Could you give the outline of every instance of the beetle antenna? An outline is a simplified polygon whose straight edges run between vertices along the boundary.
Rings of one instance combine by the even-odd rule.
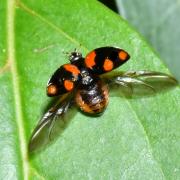
[[[69,52],[62,50],[62,53],[66,55],[70,55],[70,52]]]

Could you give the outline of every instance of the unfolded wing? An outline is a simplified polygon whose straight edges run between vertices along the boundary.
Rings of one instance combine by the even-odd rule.
[[[165,91],[177,85],[177,80],[171,76],[167,74],[159,72],[149,71],[130,71],[128,72],[123,72],[107,76],[103,76],[102,78],[105,82],[109,84],[112,96],[123,95],[123,96],[131,98],[132,97],[149,96],[162,91]]]
[[[56,104],[47,111],[42,117],[35,128],[30,139],[29,144],[29,151],[30,153],[40,149],[48,144],[57,138],[59,134],[63,131],[69,122],[75,114],[75,112],[73,106],[72,106],[74,102],[73,101],[72,94],[67,94],[69,95],[65,95],[59,98]]]

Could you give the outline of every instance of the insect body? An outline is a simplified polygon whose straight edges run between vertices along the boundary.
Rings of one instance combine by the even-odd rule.
[[[106,107],[108,103],[108,99],[109,91],[107,85],[104,84],[99,77],[99,75],[103,74],[112,70],[118,67],[124,63],[130,58],[129,54],[125,51],[121,49],[113,47],[102,47],[91,51],[84,59],[81,54],[77,52],[72,52],[70,56],[70,64],[66,64],[62,66],[58,69],[56,71],[51,78],[48,83],[47,90],[47,96],[54,96],[61,95],[65,93],[70,92],[76,89],[77,93],[76,92],[75,99],[76,103],[80,108],[83,112],[91,114],[95,114],[103,112]]]
[[[55,123],[63,120],[71,110],[73,105],[79,106],[80,110],[87,114],[92,115],[101,115],[106,108],[108,104],[109,96],[109,91],[114,90],[123,92],[125,94],[123,96],[135,94],[152,94],[159,89],[163,89],[177,84],[177,81],[172,77],[166,74],[158,72],[150,71],[132,71],[120,73],[114,75],[104,76],[105,73],[109,72],[125,63],[131,57],[126,51],[119,48],[111,47],[102,47],[94,50],[87,54],[85,58],[82,55],[82,54],[76,51],[71,53],[69,57],[70,63],[62,65],[55,72],[50,79],[47,85],[47,95],[51,97],[54,96],[58,96],[58,100],[56,104],[47,111],[43,116],[36,127],[32,135],[29,145],[29,150],[32,151],[44,140],[50,139],[51,134],[55,131]],[[48,136],[43,137],[44,134]]]
[[[95,114],[102,113],[105,109],[108,103],[109,91],[107,85],[103,84],[100,80],[101,79],[96,79],[94,78],[93,82],[90,83],[86,85],[83,84],[83,80],[82,79],[82,83],[79,87],[75,96],[75,99],[76,103],[80,108],[80,109],[86,113],[91,114]],[[84,78],[86,78],[85,76]]]

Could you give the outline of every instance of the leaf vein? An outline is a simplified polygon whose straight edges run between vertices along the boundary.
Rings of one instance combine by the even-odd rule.
[[[133,113],[138,124],[139,124],[143,131],[148,145],[149,146],[149,150],[151,154],[154,159],[154,160],[157,164],[158,165],[161,172],[164,178],[165,179],[166,179],[163,171],[161,166],[158,161],[155,157],[150,143],[150,138],[149,140],[148,134],[139,117],[135,110],[133,108],[130,102],[130,100],[129,102],[126,98],[125,100],[127,104],[130,108],[132,110],[132,114]]]
[[[81,49],[82,48],[86,51],[87,51],[89,50],[78,41],[69,35],[65,32],[59,27],[54,24],[45,18],[43,17],[35,11],[26,6],[25,4],[19,1],[17,1],[17,5],[22,9],[28,13],[36,17],[49,26],[65,37],[73,43],[77,45],[77,46],[81,45]]]
[[[5,65],[0,69],[0,75],[4,74],[5,72],[9,70],[10,66],[10,61],[7,61]]]
[[[16,124],[17,122],[18,133],[20,146],[20,150],[22,161],[22,170],[24,179],[26,180],[28,179],[29,171],[29,166],[27,150],[25,135],[23,119],[22,106],[21,101],[20,88],[20,84],[19,80],[17,67],[15,55],[15,45],[14,28],[15,8],[15,0],[8,0],[7,3],[7,38],[8,58],[10,64],[11,64],[10,68],[12,76],[12,81],[14,97],[15,114]]]

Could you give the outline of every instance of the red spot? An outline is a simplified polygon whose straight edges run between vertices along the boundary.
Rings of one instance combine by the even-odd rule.
[[[74,85],[74,83],[73,82],[69,80],[65,80],[64,82],[64,86],[67,91],[71,91],[73,89]]]
[[[96,64],[95,61],[96,54],[95,51],[93,51],[91,52],[87,55],[85,59],[85,63],[86,67],[91,68]]]
[[[47,94],[50,96],[56,95],[57,93],[57,87],[54,85],[52,84],[48,86],[47,89]]]
[[[103,67],[105,71],[111,71],[112,70],[114,65],[113,66],[113,62],[109,59],[105,59]]]
[[[121,50],[118,55],[120,60],[122,61],[127,60],[128,55],[125,51]]]
[[[66,64],[62,67],[64,67],[64,69],[70,72],[75,75],[79,75],[80,73],[79,69],[74,65],[70,64]]]

